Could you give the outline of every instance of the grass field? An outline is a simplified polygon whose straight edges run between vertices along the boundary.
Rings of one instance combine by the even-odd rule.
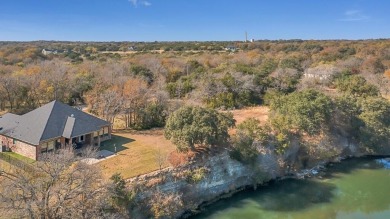
[[[120,132],[113,133],[113,139],[107,142],[100,148],[114,152],[115,152],[114,143],[116,147],[118,155],[103,161],[97,164],[102,168],[103,174],[107,179],[115,173],[120,173],[124,178],[128,178],[158,170],[159,166],[157,161],[157,157],[159,153],[166,158],[171,152],[175,150],[175,146],[169,141],[164,138],[162,129],[154,129],[156,130]],[[164,167],[169,166],[168,162],[164,162]]]

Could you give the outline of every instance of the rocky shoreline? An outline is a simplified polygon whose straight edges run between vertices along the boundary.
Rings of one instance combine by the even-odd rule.
[[[221,199],[226,198],[240,191],[251,188],[256,188],[274,180],[282,180],[290,178],[302,179],[315,176],[326,169],[327,164],[334,162],[339,162],[346,158],[368,156],[374,154],[364,153],[359,153],[355,150],[346,150],[350,152],[355,151],[355,153],[351,153],[340,155],[331,159],[314,162],[309,168],[294,169],[288,168],[281,162],[287,158],[273,153],[261,153],[255,165],[247,165],[230,158],[228,151],[224,151],[223,153],[194,162],[175,168],[170,167],[165,169],[129,179],[127,181],[128,185],[135,186],[141,191],[137,196],[137,201],[142,203],[151,198],[156,191],[162,192],[168,194],[179,194],[183,204],[179,209],[172,217],[177,218],[186,218],[201,212],[203,208]],[[204,175],[196,181],[189,180],[188,176],[200,169],[204,171]],[[351,147],[351,144],[343,148]]]

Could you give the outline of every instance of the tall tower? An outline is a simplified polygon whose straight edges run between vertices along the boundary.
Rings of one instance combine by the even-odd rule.
[[[248,35],[246,30],[245,35],[245,42],[248,42]]]

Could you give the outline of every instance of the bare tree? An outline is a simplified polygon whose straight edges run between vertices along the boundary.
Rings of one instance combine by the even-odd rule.
[[[161,171],[163,166],[164,166],[167,160],[167,155],[163,153],[160,147],[159,147],[157,151],[155,153],[155,160],[158,166],[159,166],[159,170]]]
[[[46,61],[41,64],[42,71],[45,73],[45,77],[46,77],[50,85],[53,89],[53,99],[56,100],[63,98],[63,92],[65,88],[66,90],[66,83],[68,75],[67,74],[69,70],[68,66],[65,65],[65,63],[59,60],[53,60],[51,61]]]
[[[42,218],[46,219],[53,218],[102,218],[106,216],[102,207],[107,205],[107,193],[99,170],[97,166],[88,165],[84,162],[80,162],[81,157],[76,156],[72,148],[59,150],[55,153],[48,153],[42,156],[40,160],[33,167],[34,171],[26,171],[14,168],[11,170],[1,170],[0,179],[1,191],[0,198],[1,208],[8,214],[13,217],[22,218]]]
[[[11,111],[12,110],[13,110],[16,90],[17,88],[17,82],[14,77],[13,77],[9,75],[2,76],[4,75],[0,75],[0,86],[5,94],[6,98],[9,103]]]

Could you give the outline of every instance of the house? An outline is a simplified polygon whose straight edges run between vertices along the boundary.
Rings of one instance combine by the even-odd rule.
[[[305,78],[317,79],[321,81],[325,81],[331,79],[331,77],[341,70],[332,65],[328,64],[323,64],[315,67],[309,68],[305,70],[304,75]]]
[[[55,50],[43,49],[42,52],[43,55],[46,55],[55,54]]]
[[[43,49],[42,52],[43,55],[58,54],[66,53],[65,52],[65,50],[57,50]]]
[[[93,145],[100,146],[101,142],[111,139],[111,124],[108,122],[65,104],[58,101],[54,101],[23,115],[17,115],[8,113],[0,117],[0,151],[12,151],[35,160],[39,159],[40,154],[53,151],[62,147],[70,145],[80,147],[87,145]]]
[[[227,51],[235,52],[237,49],[237,47],[231,45],[229,46],[228,46],[224,49]]]
[[[130,46],[129,48],[128,46],[128,51],[136,51],[137,50],[136,46]]]
[[[329,74],[320,72],[318,73],[309,73],[305,72],[304,75],[305,78],[313,78],[321,80],[321,81],[329,79],[332,76]]]

